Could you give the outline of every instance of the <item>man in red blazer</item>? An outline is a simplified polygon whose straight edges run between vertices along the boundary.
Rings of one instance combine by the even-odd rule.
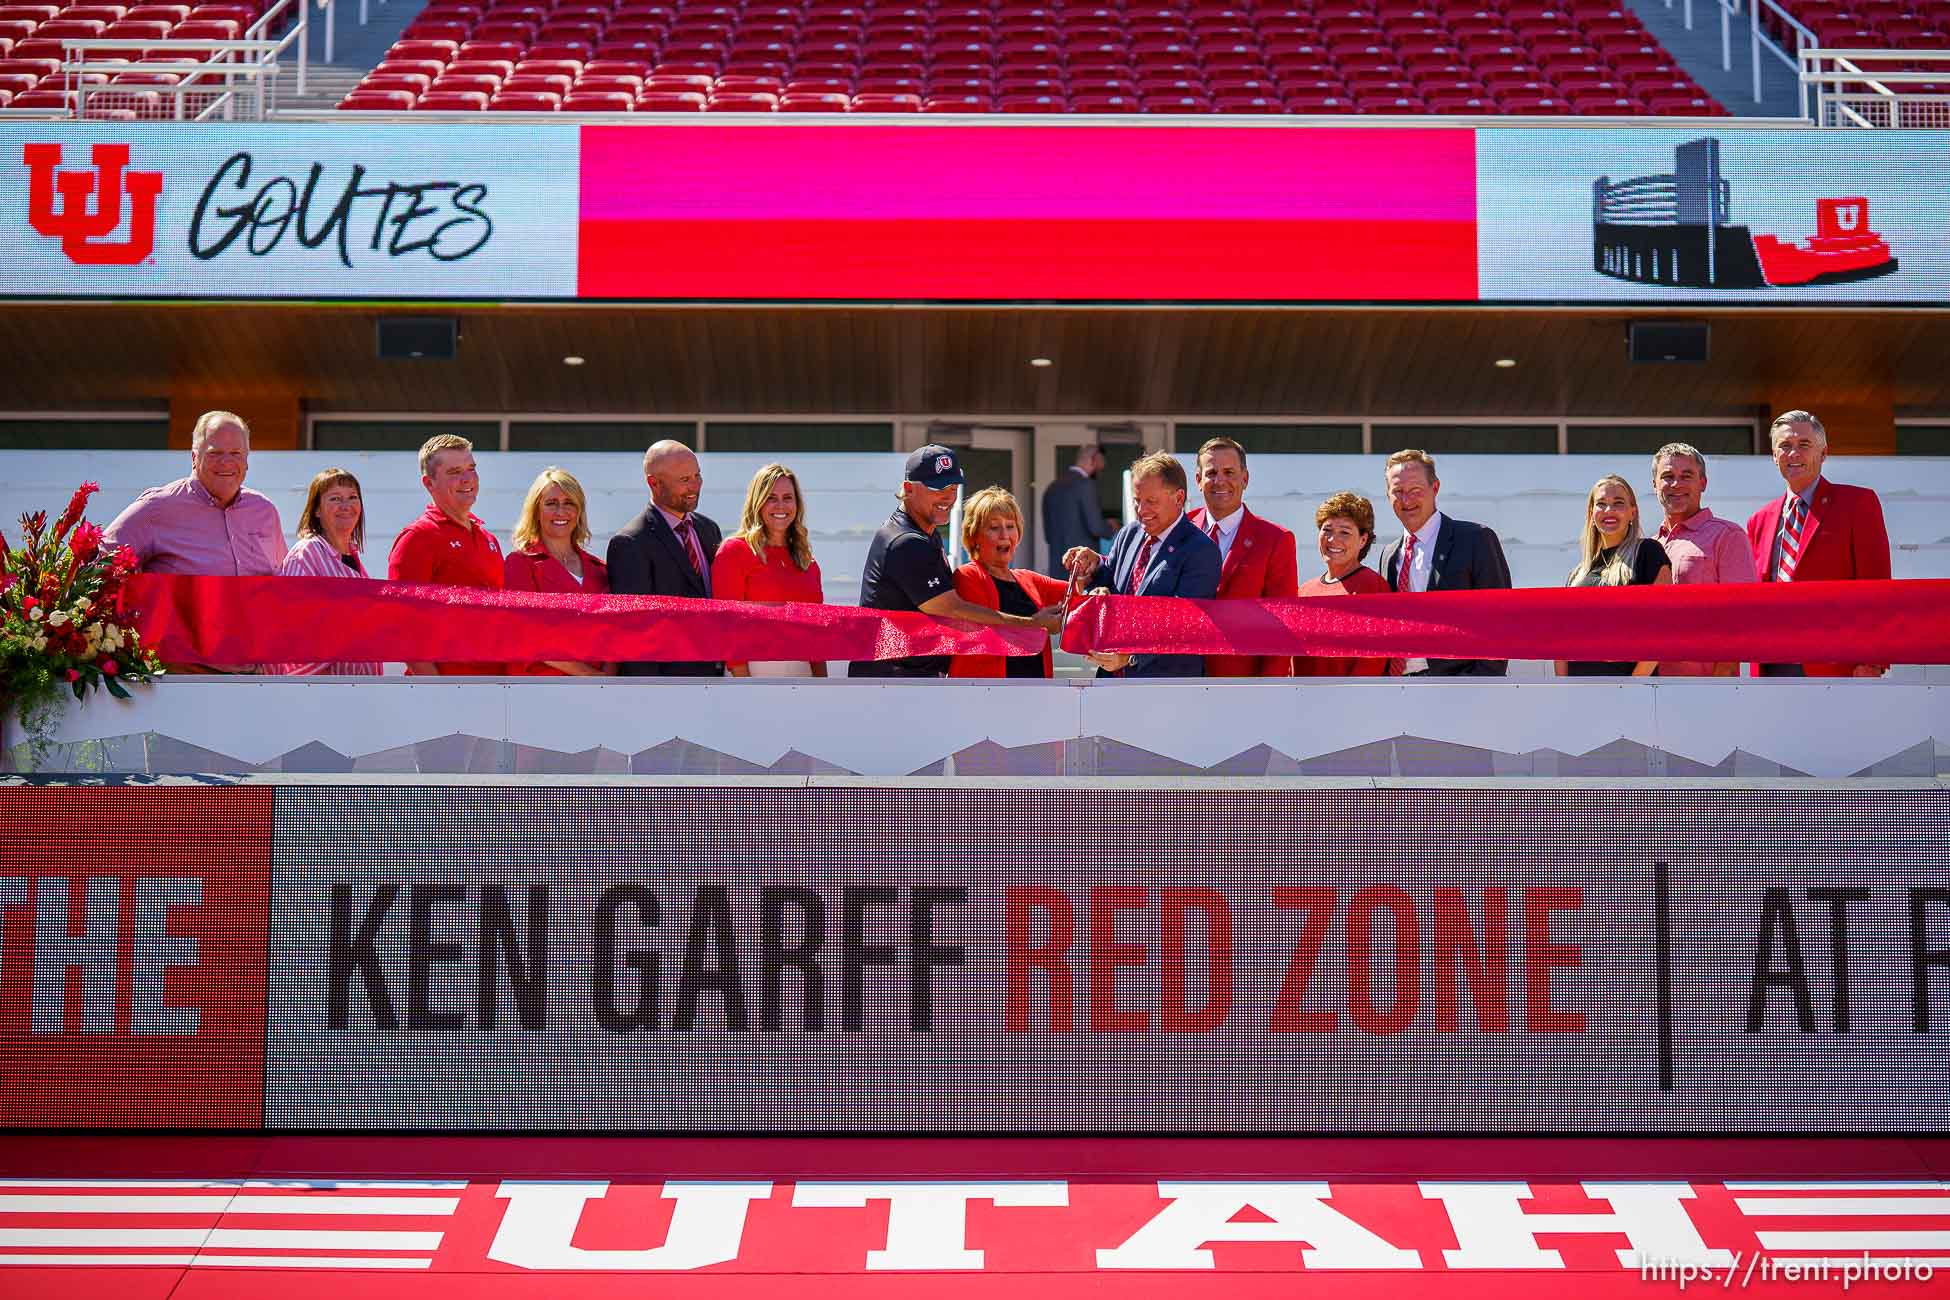
[[[1787,492],[1752,515],[1746,527],[1761,582],[1889,579],[1891,575],[1890,548],[1879,498],[1870,488],[1830,483],[1821,473],[1828,449],[1824,427],[1816,417],[1807,411],[1793,410],[1776,417],[1769,432],[1773,459],[1787,486]],[[1756,665],[1758,676],[1881,676],[1888,665],[1811,663]]]
[[[1218,599],[1295,597],[1298,588],[1296,539],[1291,532],[1246,510],[1242,498],[1249,479],[1244,448],[1233,439],[1221,437],[1204,442],[1197,454],[1197,480],[1205,505],[1187,512],[1187,518],[1219,546],[1223,559]],[[1293,675],[1291,656],[1206,656],[1206,677],[1281,677]]]

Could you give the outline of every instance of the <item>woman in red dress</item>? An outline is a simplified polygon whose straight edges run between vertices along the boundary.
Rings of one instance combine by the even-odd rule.
[[[512,539],[516,548],[504,558],[504,589],[543,592],[601,594],[609,590],[605,565],[582,547],[591,538],[586,519],[586,497],[577,480],[565,470],[551,466],[540,473],[528,491]],[[507,671],[515,675],[603,676],[616,674],[616,665],[570,661],[549,661],[510,665]]]
[[[737,532],[723,540],[712,564],[712,595],[716,599],[777,603],[824,603],[820,569],[811,551],[803,504],[795,475],[785,465],[774,463],[762,467],[751,481]],[[828,676],[825,662],[793,661],[727,662],[731,676],[786,677]]]
[[[1020,507],[1011,493],[993,486],[976,493],[963,506],[962,542],[973,559],[955,572],[956,590],[963,598],[985,607],[1031,617],[1066,598],[1067,584],[1029,569],[1016,570],[1009,566],[1023,535]],[[1047,642],[1039,654],[1012,656],[986,655],[954,655],[948,676],[956,678],[980,677],[1045,678],[1052,677],[1052,652]]]
[[[1372,503],[1353,492],[1338,492],[1316,510],[1317,548],[1326,568],[1323,574],[1299,586],[1298,597],[1356,595],[1386,592],[1389,584],[1377,571],[1362,564],[1373,543],[1375,522]],[[1396,671],[1388,658],[1294,657],[1295,676],[1381,676]]]

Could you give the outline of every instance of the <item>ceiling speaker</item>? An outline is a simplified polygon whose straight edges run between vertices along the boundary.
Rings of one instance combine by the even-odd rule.
[[[457,317],[397,317],[378,319],[377,324],[377,354],[380,360],[451,360],[456,356],[458,336]]]
[[[1630,359],[1634,362],[1706,362],[1709,352],[1709,326],[1703,322],[1633,322],[1628,327]]]

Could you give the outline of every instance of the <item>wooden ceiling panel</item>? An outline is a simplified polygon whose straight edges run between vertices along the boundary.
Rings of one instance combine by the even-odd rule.
[[[378,362],[372,309],[76,305],[0,307],[0,409],[81,408],[164,401],[176,389],[298,392],[313,410],[500,412],[1175,414],[1249,416],[1744,416],[1786,393],[1830,398],[1887,392],[1903,414],[1950,416],[1950,313],[1724,313],[1712,315],[1712,361],[1703,365],[1634,365],[1627,360],[1625,312],[1132,310],[899,308],[511,309],[461,311],[461,355],[452,362]],[[1032,356],[1051,356],[1054,367],[1030,368]],[[1491,363],[1507,355],[1520,364],[1502,371]]]

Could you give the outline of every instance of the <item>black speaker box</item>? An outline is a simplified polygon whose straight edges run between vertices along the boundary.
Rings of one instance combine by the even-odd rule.
[[[456,356],[458,337],[457,319],[453,317],[398,317],[378,319],[376,326],[377,354],[380,360],[451,360]]]
[[[1709,355],[1709,326],[1703,322],[1632,322],[1628,328],[1630,358],[1634,362],[1705,362]]]

